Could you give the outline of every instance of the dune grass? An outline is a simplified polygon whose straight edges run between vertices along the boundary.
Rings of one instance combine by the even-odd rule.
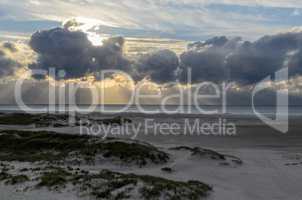
[[[169,155],[153,146],[148,144],[140,143],[137,141],[121,141],[110,138],[105,140],[97,137],[74,135],[60,134],[49,132],[32,132],[18,131],[12,130],[14,131],[0,131],[0,161],[10,161],[33,162],[64,162],[67,160],[73,160],[78,159],[83,160],[88,163],[92,163],[95,162],[96,156],[100,155],[107,159],[115,159],[127,164],[134,164],[143,167],[149,163],[158,164],[163,164],[169,161]]]

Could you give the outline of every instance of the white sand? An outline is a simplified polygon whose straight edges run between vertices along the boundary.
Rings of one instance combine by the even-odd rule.
[[[297,119],[294,124],[291,124],[290,132],[286,135],[277,132],[265,126],[243,126],[238,129],[238,135],[233,137],[222,137],[214,136],[210,137],[200,136],[176,136],[146,135],[142,129],[137,139],[152,143],[171,153],[173,160],[165,166],[171,167],[176,171],[171,174],[165,173],[161,171],[162,166],[152,166],[140,169],[133,167],[127,167],[117,166],[110,164],[86,167],[89,170],[97,171],[104,168],[125,173],[131,172],[139,174],[146,174],[163,177],[176,180],[199,180],[214,186],[214,191],[209,198],[215,200],[276,200],[300,200],[302,196],[302,126]],[[197,146],[210,148],[218,152],[236,156],[242,159],[244,163],[242,166],[222,166],[216,161],[204,159],[203,160],[193,159],[187,151],[168,151],[169,147],[181,145],[190,146]],[[0,200],[9,200],[14,199],[19,200],[46,200],[77,199],[76,195],[69,193],[55,193],[44,190],[40,191],[15,192],[16,188],[0,185]],[[49,129],[48,130],[74,134],[79,134],[79,128]],[[181,121],[181,119],[172,117],[156,118],[156,120],[162,122]],[[145,118],[133,118],[136,124]]]

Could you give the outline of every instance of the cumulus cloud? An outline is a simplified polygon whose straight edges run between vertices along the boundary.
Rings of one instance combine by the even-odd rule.
[[[191,50],[182,54],[180,57],[181,61],[181,67],[182,71],[180,75],[180,79],[183,83],[191,80],[195,83],[205,81],[213,81],[217,82],[225,80],[225,68],[223,67],[224,63],[224,59],[225,57],[224,53],[218,50],[214,49],[210,49],[205,51],[199,51]]]
[[[37,32],[31,36],[30,47],[39,55],[36,63],[30,65],[30,69],[46,69],[53,68],[66,71],[66,79],[73,78],[80,78],[89,74],[94,74],[106,69],[110,69],[121,70],[132,75],[134,79],[138,81],[147,77],[152,81],[159,83],[165,83],[177,81],[186,82],[190,79],[193,83],[197,83],[205,81],[212,81],[218,83],[225,81],[235,82],[244,85],[248,85],[256,83],[268,76],[273,74],[284,67],[289,67],[290,76],[293,77],[302,73],[302,69],[300,66],[302,63],[302,32],[288,32],[269,36],[265,36],[253,42],[243,41],[240,37],[228,38],[224,36],[212,38],[203,42],[196,42],[188,45],[188,50],[182,53],[179,57],[172,50],[160,50],[143,55],[133,62],[128,60],[123,54],[123,50],[125,41],[122,37],[110,38],[103,42],[102,46],[94,46],[89,40],[86,33],[79,31],[73,31],[66,28],[57,28],[53,29]],[[13,49],[13,46],[6,45],[8,49]],[[188,77],[190,72],[193,77]]]
[[[179,66],[179,59],[176,54],[172,51],[168,50],[160,50],[143,56],[138,60],[138,68],[139,76],[140,78],[149,77],[152,81],[160,83],[167,82],[172,82],[176,80],[176,72]]]
[[[17,51],[17,49],[13,43],[5,42],[0,47],[0,75],[1,79],[3,77],[10,76],[14,75],[15,71],[23,66],[21,65],[23,64],[19,63],[16,59],[11,58],[10,53],[18,52]]]
[[[63,27],[66,29],[73,29],[79,26],[83,25],[83,23],[81,23],[75,18],[71,18],[73,19],[70,19],[63,23]]]
[[[131,75],[134,79],[138,81],[148,77],[153,81],[159,83],[172,82],[176,80],[176,72],[179,67],[179,58],[172,50],[160,50],[143,55],[133,62],[129,60],[123,55],[125,40],[121,37],[110,38],[102,42],[102,46],[94,46],[89,40],[86,33],[78,30],[71,30],[70,27],[74,23],[71,21],[69,25],[65,24],[65,28],[58,28],[37,32],[33,34],[29,43],[31,47],[38,55],[37,61],[30,65],[30,69],[41,69],[48,70],[51,68],[55,68],[58,73],[63,69],[66,73],[65,79],[80,78],[90,74],[96,74],[106,69],[123,71]]]
[[[3,47],[11,51],[12,52],[16,52],[17,50],[17,49],[14,43],[8,42],[4,42],[3,45]]]
[[[190,67],[192,70],[192,82],[207,81],[211,81],[220,82],[228,80],[244,84],[253,84],[274,73],[284,67],[289,67],[290,76],[300,75],[302,71],[301,68],[302,60],[302,32],[288,32],[269,36],[265,36],[254,42],[244,41],[239,38],[228,39],[225,37],[217,37],[203,42],[199,42],[189,45],[189,50],[181,55],[181,67],[184,72],[181,75],[181,80],[185,80],[186,72]]]
[[[131,70],[130,65],[130,61],[126,58],[123,56],[123,52],[124,44],[125,43],[124,38],[120,37],[113,37],[115,38],[110,38],[104,41],[103,40],[103,45],[99,47],[93,47],[91,53],[91,54],[93,58],[93,69],[94,71],[98,71],[102,69],[112,69],[121,70],[126,72],[130,72]]]
[[[3,77],[13,75],[16,70],[20,67],[21,67],[21,65],[15,61],[5,57],[5,55],[1,55],[1,52],[0,55],[0,77]]]
[[[38,55],[37,61],[30,65],[30,69],[41,69],[48,70],[51,68],[55,68],[58,73],[63,69],[66,73],[65,79],[76,78],[81,78],[89,74],[96,74],[106,69],[123,71],[131,75],[134,79],[138,81],[148,77],[153,81],[158,83],[171,82],[176,80],[176,72],[179,67],[179,58],[172,50],[160,50],[143,55],[132,62],[123,55],[125,40],[121,37],[110,38],[102,42],[102,46],[94,46],[89,40],[87,34],[81,31],[69,29],[75,23],[71,20],[69,24],[65,24],[64,28],[57,28],[49,30],[41,31],[34,33],[31,38],[29,43],[31,47]]]
[[[104,41],[102,46],[93,46],[91,42],[88,39],[86,33],[79,31],[71,31],[67,29],[59,28],[49,30],[39,31],[32,35],[30,42],[30,47],[39,55],[38,62],[30,66],[31,69],[43,69],[47,70],[50,68],[55,68],[58,70],[56,71],[63,70],[67,73],[65,78],[77,78],[85,76],[86,74],[98,72],[103,69],[111,69],[126,70],[129,64],[128,60],[123,57],[123,53],[124,39],[119,37],[115,38],[110,38],[106,41]]]

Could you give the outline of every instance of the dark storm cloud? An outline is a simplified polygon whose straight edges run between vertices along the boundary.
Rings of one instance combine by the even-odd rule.
[[[124,39],[119,37],[117,38],[111,38],[104,42],[103,46],[93,46],[85,33],[78,31],[69,31],[68,29],[58,28],[49,30],[39,31],[32,35],[30,42],[31,48],[39,54],[38,62],[29,67],[32,69],[43,69],[47,70],[50,68],[56,68],[57,70],[65,70],[66,74],[66,78],[78,78],[90,73],[94,73],[104,69],[118,69],[123,70],[127,69],[129,63],[123,56],[123,51]]]
[[[124,42],[125,44],[124,38],[120,37],[113,37],[115,38],[110,38],[103,42],[103,45],[99,47],[92,47],[90,56],[92,56],[93,60],[92,70],[94,71],[98,71],[104,69],[113,69],[120,70],[131,73],[131,69],[129,60],[124,57],[123,54]]]
[[[180,75],[180,80],[186,82],[191,79],[193,82],[212,81],[218,82],[225,79],[226,75],[224,65],[225,54],[215,49],[211,49],[204,51],[199,51],[191,50],[182,54],[180,57],[181,61],[181,66],[182,72]]]
[[[284,33],[271,36],[265,36],[254,42],[242,41],[240,38],[228,39],[224,37],[216,37],[207,41],[194,43],[188,46],[189,50],[181,55],[181,68],[183,72],[181,74],[181,80],[185,82],[188,68],[192,68],[192,78],[193,82],[208,81],[214,81],[219,82],[227,80],[234,81],[243,84],[252,84],[258,82],[282,68],[289,66],[291,76],[300,75],[302,71],[301,65],[302,63],[302,33]],[[288,66],[286,63],[288,60]]]
[[[21,64],[16,61],[11,59],[7,57],[6,58],[5,52],[0,49],[0,77],[2,77],[9,76],[14,74],[15,70],[21,67]]]
[[[152,81],[159,83],[173,82],[178,79],[182,82],[187,82],[189,69],[193,70],[191,80],[195,83],[206,81],[220,82],[225,81],[232,81],[242,84],[253,84],[274,73],[284,67],[290,67],[290,76],[302,75],[302,33],[293,32],[280,34],[269,36],[265,36],[254,42],[244,41],[238,37],[229,39],[224,36],[220,37],[215,37],[203,42],[197,42],[189,45],[187,51],[183,53],[178,57],[173,51],[167,50],[162,50],[144,55],[132,63],[123,56],[124,39],[120,37],[111,38],[103,42],[103,46],[93,46],[85,33],[78,31],[71,31],[66,27],[37,32],[31,37],[30,44],[33,50],[37,52],[39,56],[37,63],[30,66],[31,69],[46,69],[53,68],[65,70],[66,74],[66,78],[77,78],[107,69],[112,69],[121,70],[128,73],[133,76],[135,80],[140,80],[148,76]]]
[[[142,56],[138,61],[138,68],[139,76],[142,78],[148,76],[152,81],[160,83],[176,81],[176,72],[179,66],[179,59],[176,54],[172,51],[168,50],[161,50]]]

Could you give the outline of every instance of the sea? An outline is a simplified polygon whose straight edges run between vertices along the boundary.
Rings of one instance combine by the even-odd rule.
[[[92,106],[84,105],[62,105],[28,105],[25,109],[15,105],[0,105],[0,112],[5,113],[22,112],[35,113],[58,112],[56,113],[65,112],[71,112],[73,111],[79,113],[100,113],[111,114],[126,113],[161,114],[181,114],[204,115],[225,115],[248,116],[256,116],[256,114],[260,115],[259,114],[273,117],[277,115],[286,115],[296,117],[302,116],[302,106],[294,106],[277,108],[274,106],[258,106],[254,107],[248,106],[227,106],[224,110],[221,106],[211,105],[212,106],[206,105],[193,106],[189,105],[170,105],[166,106],[156,105],[96,105]]]

